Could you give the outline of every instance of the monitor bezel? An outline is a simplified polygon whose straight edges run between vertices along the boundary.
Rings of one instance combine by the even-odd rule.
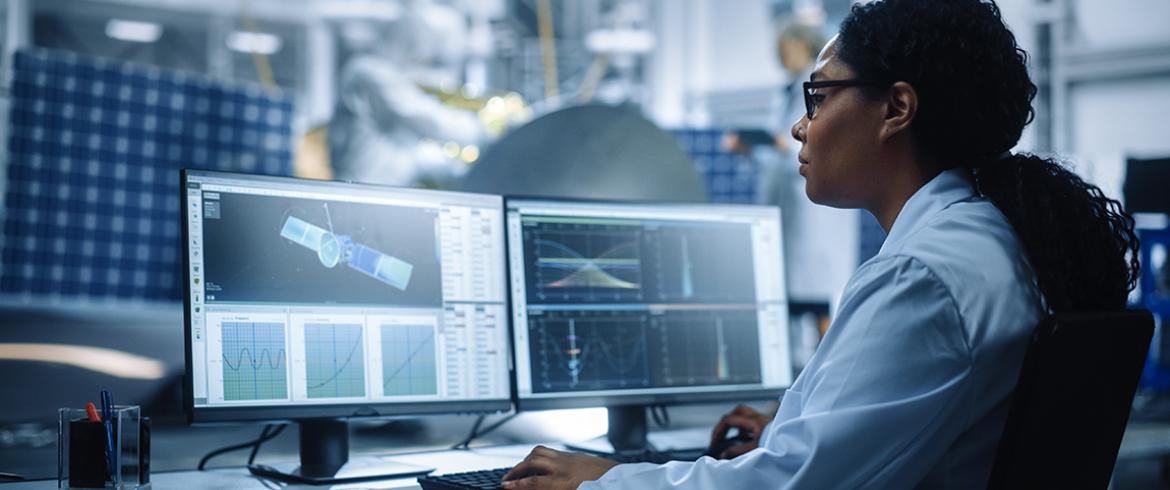
[[[515,390],[513,373],[508,373],[509,392],[512,396],[497,399],[411,402],[399,403],[385,402],[342,404],[302,404],[255,406],[197,407],[194,403],[193,380],[192,300],[190,269],[188,202],[188,186],[191,176],[201,176],[259,182],[307,184],[347,189],[361,189],[379,191],[409,191],[413,193],[427,192],[428,190],[349,182],[325,181],[301,178],[201,170],[183,168],[180,173],[183,286],[184,343],[185,367],[183,382],[183,406],[188,424],[241,423],[272,421],[289,421],[326,418],[333,419],[371,419],[443,414],[479,414],[502,413],[512,410]],[[437,192],[474,196],[501,197],[499,212],[503,228],[504,211],[502,195],[442,190]],[[510,327],[506,346],[509,350],[505,355],[507,369],[512,370],[511,333]],[[505,281],[507,281],[507,264],[504,263]],[[511,321],[508,317],[505,327],[509,328]],[[510,304],[505,309],[510,315]],[[505,304],[510,302],[505,295]]]
[[[531,411],[563,409],[649,405],[675,405],[746,401],[775,400],[782,396],[790,386],[741,390],[723,390],[686,392],[574,395],[569,392],[553,396],[531,397],[521,397],[519,387],[515,328],[527,328],[527,325],[516,325],[514,321],[514,302],[512,292],[512,268],[510,262],[507,268],[508,296],[507,312],[512,330],[509,336],[511,353],[512,394],[518,411]],[[748,203],[718,203],[695,201],[595,199],[522,195],[505,195],[503,204],[504,222],[505,252],[510,261],[511,239],[508,229],[508,214],[514,202],[542,202],[572,204],[624,205],[658,207],[698,207],[771,209],[775,211],[779,226],[783,227],[782,211],[778,206]],[[785,283],[785,301],[786,309],[789,300]],[[796,374],[793,368],[792,378],[794,383]],[[782,247],[781,260],[785,257]]]

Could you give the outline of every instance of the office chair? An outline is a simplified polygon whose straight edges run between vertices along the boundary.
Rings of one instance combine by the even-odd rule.
[[[1046,318],[1035,330],[1026,355],[991,475],[988,488],[1106,488],[1109,484],[1137,385],[1148,351],[1153,331],[1153,318],[1147,310],[1063,315]]]

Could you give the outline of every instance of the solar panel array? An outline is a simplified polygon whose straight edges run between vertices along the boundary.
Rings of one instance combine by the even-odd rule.
[[[757,190],[758,164],[749,157],[723,150],[720,144],[725,131],[720,129],[677,129],[670,131],[683,150],[691,156],[698,171],[707,188],[709,198],[712,202],[727,203],[756,203]]]
[[[258,86],[224,84],[197,75],[37,48],[15,54],[11,99],[9,151],[0,268],[0,293],[33,300],[59,298],[94,300],[168,301],[181,299],[179,168],[189,168],[283,175],[292,174],[292,131],[293,101],[288,94],[264,91]]]

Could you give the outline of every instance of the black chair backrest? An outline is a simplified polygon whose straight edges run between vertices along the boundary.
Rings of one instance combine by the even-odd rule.
[[[988,488],[1106,488],[1109,483],[1136,389],[1153,334],[1153,317],[1143,310],[1054,316],[1046,319],[1036,328],[1025,358],[991,476]]]

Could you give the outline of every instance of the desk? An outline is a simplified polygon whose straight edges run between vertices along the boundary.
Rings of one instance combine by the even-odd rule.
[[[278,484],[250,475],[246,469],[238,467],[202,471],[155,472],[151,477],[153,490],[191,489],[224,490],[270,490],[276,488],[291,490],[313,489],[318,490],[395,489],[420,489],[414,477],[407,478],[321,486]],[[467,450],[448,450],[366,457],[386,457],[398,462],[435,467],[435,474],[442,474],[513,466],[522,460],[537,444],[519,444],[478,448]],[[56,480],[41,480],[0,485],[1,490],[39,490],[56,489]],[[564,449],[561,444],[549,443],[549,447]]]

